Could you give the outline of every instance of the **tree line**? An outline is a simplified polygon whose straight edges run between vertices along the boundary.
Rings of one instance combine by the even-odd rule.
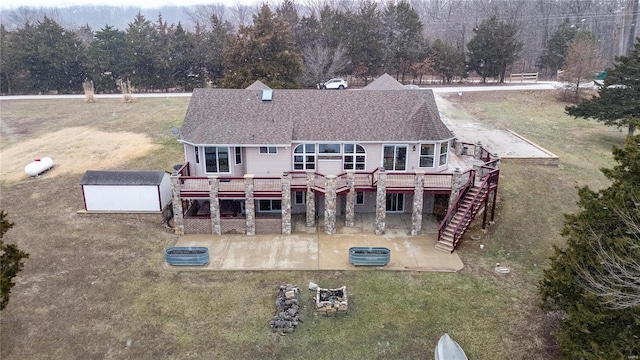
[[[189,91],[196,87],[220,86],[241,87],[255,80],[261,80],[275,88],[313,87],[318,82],[339,75],[349,75],[366,80],[384,73],[390,73],[403,82],[432,75],[448,83],[475,73],[484,81],[491,77],[503,82],[509,68],[516,67],[515,72],[545,70],[553,74],[564,64],[565,54],[576,33],[585,32],[567,17],[550,33],[545,35],[544,46],[538,43],[534,62],[521,59],[531,58],[531,42],[526,35],[527,25],[512,7],[526,2],[493,2],[483,7],[482,13],[491,15],[481,20],[469,15],[469,2],[447,1],[449,18],[435,21],[446,9],[432,13],[429,20],[426,2],[405,1],[382,3],[369,0],[339,4],[305,2],[304,7],[290,0],[285,0],[273,8],[265,4],[251,13],[249,7],[232,22],[225,7],[214,5],[200,7],[190,13],[193,25],[168,24],[161,15],[153,22],[139,12],[124,31],[107,24],[95,32],[87,25],[74,29],[66,29],[53,19],[46,16],[37,20],[29,20],[11,30],[1,26],[2,56],[0,70],[0,91],[5,94],[82,92],[82,82],[92,81],[98,93],[117,92],[119,81],[130,81],[137,91]],[[440,22],[442,27],[463,26],[459,30],[443,33],[431,31],[434,22]],[[582,17],[589,13],[584,6],[578,13]],[[476,25],[468,26],[470,19],[475,19]],[[554,23],[553,16],[546,23]]]

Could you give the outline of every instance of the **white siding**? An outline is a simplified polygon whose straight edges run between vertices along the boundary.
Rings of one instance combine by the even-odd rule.
[[[274,176],[279,177],[286,171],[291,171],[292,165],[291,147],[277,147],[277,154],[261,154],[258,147],[248,147],[245,152],[246,157],[244,160],[246,163],[246,173],[255,175],[256,176]]]
[[[117,186],[95,185],[84,185],[83,189],[87,211],[103,211],[126,212],[144,212],[161,211],[158,190],[158,186]]]
[[[172,198],[171,183],[170,179],[169,174],[165,174],[159,186],[160,195],[160,199],[161,209],[163,209],[171,202]]]
[[[337,175],[343,173],[343,160],[341,156],[335,160],[319,159],[317,163],[317,172],[324,175]]]

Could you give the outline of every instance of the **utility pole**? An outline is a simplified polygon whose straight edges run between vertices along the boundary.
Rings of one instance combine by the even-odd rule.
[[[632,20],[629,32],[626,55],[629,56],[631,55],[631,52],[634,47],[635,39],[635,34],[636,32],[639,13],[639,6],[640,0],[634,0],[632,12]]]

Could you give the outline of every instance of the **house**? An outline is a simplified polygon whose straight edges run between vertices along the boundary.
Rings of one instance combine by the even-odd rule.
[[[246,89],[194,89],[178,140],[184,145],[185,164],[172,175],[175,229],[177,233],[291,233],[291,213],[305,214],[307,226],[315,226],[317,214],[324,215],[325,233],[334,234],[337,219],[344,220],[346,226],[353,226],[355,212],[375,213],[375,233],[384,234],[386,212],[403,213],[412,218],[412,235],[420,234],[423,215],[438,212],[444,218],[441,231],[442,248],[450,252],[482,205],[486,209],[489,197],[495,198],[497,187],[498,160],[479,144],[460,143],[440,119],[433,93],[429,90],[408,90],[388,75],[384,75],[361,90],[339,91],[295,90],[273,90],[258,81]]]

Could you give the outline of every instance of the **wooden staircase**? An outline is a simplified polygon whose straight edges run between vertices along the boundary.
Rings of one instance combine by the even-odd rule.
[[[435,249],[452,254],[458,243],[482,207],[485,206],[485,212],[489,195],[493,190],[495,198],[495,191],[497,190],[498,170],[488,174],[480,183],[471,182],[462,191],[440,225],[439,229],[438,240]]]

